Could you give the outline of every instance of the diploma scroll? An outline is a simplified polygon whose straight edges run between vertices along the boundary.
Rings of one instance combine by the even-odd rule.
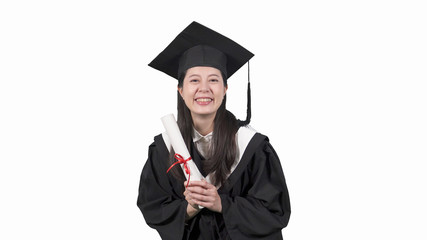
[[[163,124],[172,146],[175,152],[183,157],[183,159],[187,159],[191,157],[180,131],[174,116],[173,114],[169,114],[161,118]],[[190,171],[191,180],[200,181],[204,178],[197,167],[193,160],[188,160],[187,165]],[[188,180],[190,176],[186,172],[182,163],[181,167],[187,180]]]

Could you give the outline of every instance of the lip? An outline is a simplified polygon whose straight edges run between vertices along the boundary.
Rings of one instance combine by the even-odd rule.
[[[207,105],[213,102],[213,98],[207,97],[198,97],[193,100],[199,105]]]

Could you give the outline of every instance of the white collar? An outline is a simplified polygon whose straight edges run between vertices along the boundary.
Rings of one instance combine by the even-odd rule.
[[[204,136],[198,132],[194,127],[193,129],[194,136],[193,138],[193,142],[197,142],[203,139],[204,140],[206,140],[203,142],[207,142],[211,140],[212,138],[213,132],[211,132],[208,134]]]

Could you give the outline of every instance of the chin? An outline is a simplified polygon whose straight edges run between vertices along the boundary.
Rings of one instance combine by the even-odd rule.
[[[193,114],[196,115],[203,116],[207,116],[216,114],[216,111],[194,111]]]

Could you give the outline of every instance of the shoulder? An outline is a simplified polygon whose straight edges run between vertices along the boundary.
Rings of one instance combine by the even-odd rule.
[[[269,137],[255,130],[250,126],[249,126],[245,128],[247,129],[243,129],[244,132],[254,131],[255,133],[252,138],[248,143],[245,153],[246,154],[252,159],[256,159],[258,161],[256,162],[271,161],[280,161],[278,155],[273,147],[270,142]]]
[[[169,152],[170,148],[169,138],[168,138],[166,134],[159,134],[155,136],[149,148],[153,150],[156,149],[154,150],[162,152],[166,151]]]
[[[251,144],[252,145],[258,143],[258,144],[262,142],[267,142],[269,141],[267,136],[259,132],[249,125],[247,125],[239,128],[238,132],[236,134],[237,141],[239,146],[242,145],[247,145]]]
[[[265,156],[268,158],[279,158],[267,135],[262,134],[250,126],[245,126],[240,128],[237,134],[237,141],[240,153],[240,158],[248,157],[249,158],[258,158],[261,156]]]
[[[239,128],[238,132],[236,134],[236,140],[239,151],[239,157],[240,159],[251,156],[259,149],[264,147],[268,142],[268,138],[264,135],[255,130],[254,128],[248,125],[247,126],[243,126]]]
[[[164,140],[163,139],[162,134],[161,134],[154,136],[154,141],[150,144],[148,152],[148,158],[147,163],[149,163],[155,168],[161,169],[162,171],[166,168],[167,162],[166,160],[169,159],[169,152],[166,145]]]

